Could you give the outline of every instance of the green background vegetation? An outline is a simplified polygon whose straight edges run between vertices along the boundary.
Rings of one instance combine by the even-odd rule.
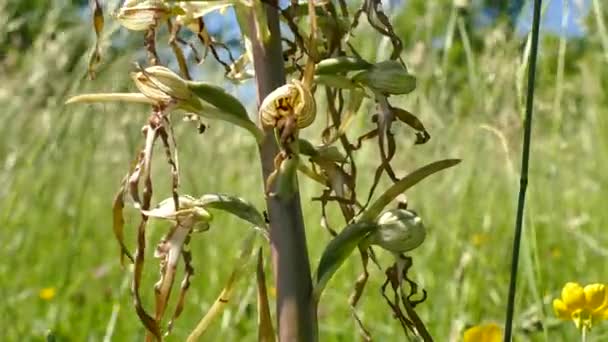
[[[50,328],[60,341],[102,341],[113,310],[119,310],[113,341],[142,340],[143,330],[132,307],[127,272],[119,265],[118,248],[111,231],[111,200],[141,140],[140,129],[148,109],[134,105],[63,106],[67,97],[77,93],[134,89],[128,78],[141,39],[127,38],[124,29],[113,34],[125,44],[107,48],[97,80],[85,80],[87,58],[94,41],[93,31],[78,2],[0,0],[0,259],[0,338],[4,341],[39,341]],[[395,128],[400,150],[393,163],[400,175],[432,161],[453,156],[464,160],[459,166],[429,178],[407,194],[410,206],[418,212],[428,227],[427,241],[413,253],[415,280],[428,291],[428,300],[416,308],[438,341],[459,340],[463,327],[484,322],[502,323],[505,309],[519,172],[525,80],[524,49],[526,37],[515,32],[504,16],[482,28],[471,19],[464,19],[470,49],[457,28],[450,50],[444,50],[452,8],[451,1],[419,1],[392,11],[393,22],[405,45],[404,59],[418,80],[418,90],[395,101],[420,117],[433,137],[428,144],[413,146],[414,132],[403,127]],[[592,11],[584,20],[585,35],[579,38],[545,34],[541,39],[530,180],[517,301],[516,339],[520,341],[565,341],[579,338],[573,324],[555,322],[551,302],[566,281],[606,282],[608,249],[608,52]],[[193,125],[178,123],[177,132],[182,170],[182,191],[195,195],[220,191],[240,195],[262,208],[263,190],[255,143],[244,131],[213,121],[205,134],[198,135]],[[196,271],[184,311],[168,341],[182,341],[220,292],[235,257],[246,225],[218,214],[210,232],[194,236],[191,243]],[[331,282],[319,308],[321,341],[354,341],[358,336],[346,302],[362,266],[354,254]],[[256,340],[255,286],[253,273],[240,284],[234,301],[205,337],[212,341]],[[402,331],[379,292],[384,273],[372,266],[370,280],[358,312],[378,342],[402,340]],[[319,225],[320,205],[309,200],[320,191],[311,181],[301,180],[310,255],[314,268],[330,235]],[[144,291],[149,308],[158,268],[151,251],[167,227],[161,224],[151,226]],[[354,42],[370,59],[384,59],[389,45],[363,29]],[[359,155],[360,174],[369,174],[359,188],[367,189],[378,161],[375,146],[366,146]],[[373,105],[369,102],[357,116],[356,133],[369,129]],[[211,61],[198,72],[205,80],[221,80],[221,70]],[[608,340],[608,326],[600,324],[592,333],[590,341]],[[169,181],[156,185],[155,202],[168,196]],[[40,289],[54,287],[57,295],[47,302],[39,297]],[[129,217],[127,234],[133,247],[135,216]],[[158,173],[163,171],[162,153],[158,153]],[[317,128],[302,132],[314,140]],[[387,266],[391,256],[380,253],[381,261]],[[342,224],[336,211],[332,224]],[[608,21],[608,11],[603,7],[603,19]],[[230,86],[234,94],[247,93]]]

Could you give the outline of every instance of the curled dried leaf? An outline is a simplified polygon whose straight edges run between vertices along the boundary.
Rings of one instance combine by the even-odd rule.
[[[95,78],[96,74],[96,69],[101,61],[101,49],[100,45],[101,35],[103,30],[104,24],[104,20],[103,11],[99,0],[92,0],[90,1],[93,17],[93,25],[96,36],[96,40],[94,48],[90,56],[88,66],[88,75],[91,80]]]
[[[391,109],[396,118],[408,125],[412,128],[416,130],[416,139],[415,144],[423,144],[427,142],[431,138],[430,135],[420,120],[413,114],[405,109],[392,107]]]
[[[126,193],[126,186],[125,188],[126,177],[122,183],[121,187],[115,196],[113,203],[113,231],[118,242],[120,246],[121,251],[120,256],[121,264],[125,265],[124,264],[124,259],[125,255],[133,264],[134,260],[133,257],[128,250],[124,241],[124,227],[125,223],[123,215],[124,205],[124,197]]]

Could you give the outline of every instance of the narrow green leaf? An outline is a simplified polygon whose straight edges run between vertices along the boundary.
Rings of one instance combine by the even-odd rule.
[[[224,194],[206,194],[196,201],[196,205],[204,207],[206,209],[215,209],[224,211],[234,215],[250,223],[259,228],[264,229],[266,228],[266,223],[262,215],[252,204],[241,198]]]
[[[210,107],[202,103],[203,109],[197,114],[211,118],[227,121],[237,125],[249,131],[260,144],[264,137],[263,132],[250,120],[245,108],[239,100],[225,91],[223,88],[206,82],[201,82],[187,81],[188,87],[199,99],[211,105],[211,111],[204,107]]]
[[[325,287],[331,278],[343,263],[358,245],[362,241],[378,226],[374,223],[370,222],[362,222],[348,225],[331,241],[325,249],[320,260],[317,268],[316,281],[313,291],[314,298],[318,302]]]
[[[221,110],[231,114],[240,119],[249,120],[249,118],[246,109],[238,99],[227,92],[221,87],[211,83],[199,81],[187,81],[188,87],[191,91],[201,99],[211,104]]]
[[[140,93],[96,93],[94,94],[83,94],[74,96],[68,99],[64,104],[83,103],[112,102],[123,102],[138,103],[156,105],[156,101],[153,100]]]
[[[432,174],[455,165],[462,161],[459,159],[447,159],[431,163],[409,174],[398,182],[394,184],[387,190],[372,204],[363,212],[357,220],[358,222],[373,221],[382,211],[389,204],[399,195],[425,178]]]
[[[328,74],[321,75],[316,75],[314,78],[314,83],[335,88],[348,89],[353,89],[359,87],[359,85],[355,83],[349,78],[345,76]]]
[[[299,137],[298,142],[299,148],[299,152],[304,155],[312,157],[318,155],[318,152],[314,146],[311,142],[305,139]]]
[[[406,68],[398,62],[393,60],[389,60],[374,64],[371,68],[360,72],[353,76],[352,80],[355,82],[360,83],[375,91],[377,91],[383,94],[393,94],[395,95],[411,93],[416,87],[416,78],[408,72]]]
[[[325,59],[316,64],[316,75],[334,75],[338,73],[345,72],[364,70],[368,69],[373,66],[368,62],[360,58],[346,56],[336,57]]]

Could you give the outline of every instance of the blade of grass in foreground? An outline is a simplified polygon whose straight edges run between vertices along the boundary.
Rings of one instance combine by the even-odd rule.
[[[511,341],[515,294],[519,255],[525,202],[525,198],[528,180],[528,171],[531,137],[531,129],[533,109],[534,91],[538,45],[538,41],[540,21],[540,12],[542,0],[535,0],[534,4],[532,32],[532,40],[531,53],[529,61],[528,85],[526,103],[526,114],[524,124],[524,139],[523,144],[521,174],[516,219],[515,231],[513,243],[512,258],[507,309],[506,316],[504,341],[507,342]]]

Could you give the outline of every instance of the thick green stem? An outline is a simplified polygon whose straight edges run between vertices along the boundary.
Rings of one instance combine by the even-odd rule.
[[[317,332],[316,311],[312,295],[312,284],[300,198],[296,188],[296,193],[288,198],[267,196],[267,205],[270,223],[270,237],[277,295],[277,322],[279,341],[317,341]],[[266,23],[257,22],[265,16],[258,16],[252,9],[249,18],[251,37],[253,60],[257,87],[258,105],[272,91],[285,83],[285,75],[280,36],[278,10],[264,3]],[[274,170],[274,159],[279,151],[272,130],[267,130],[260,148],[263,176],[264,181]],[[256,34],[262,31],[265,23],[271,35],[263,42],[264,35]],[[276,0],[269,1],[277,5]]]

